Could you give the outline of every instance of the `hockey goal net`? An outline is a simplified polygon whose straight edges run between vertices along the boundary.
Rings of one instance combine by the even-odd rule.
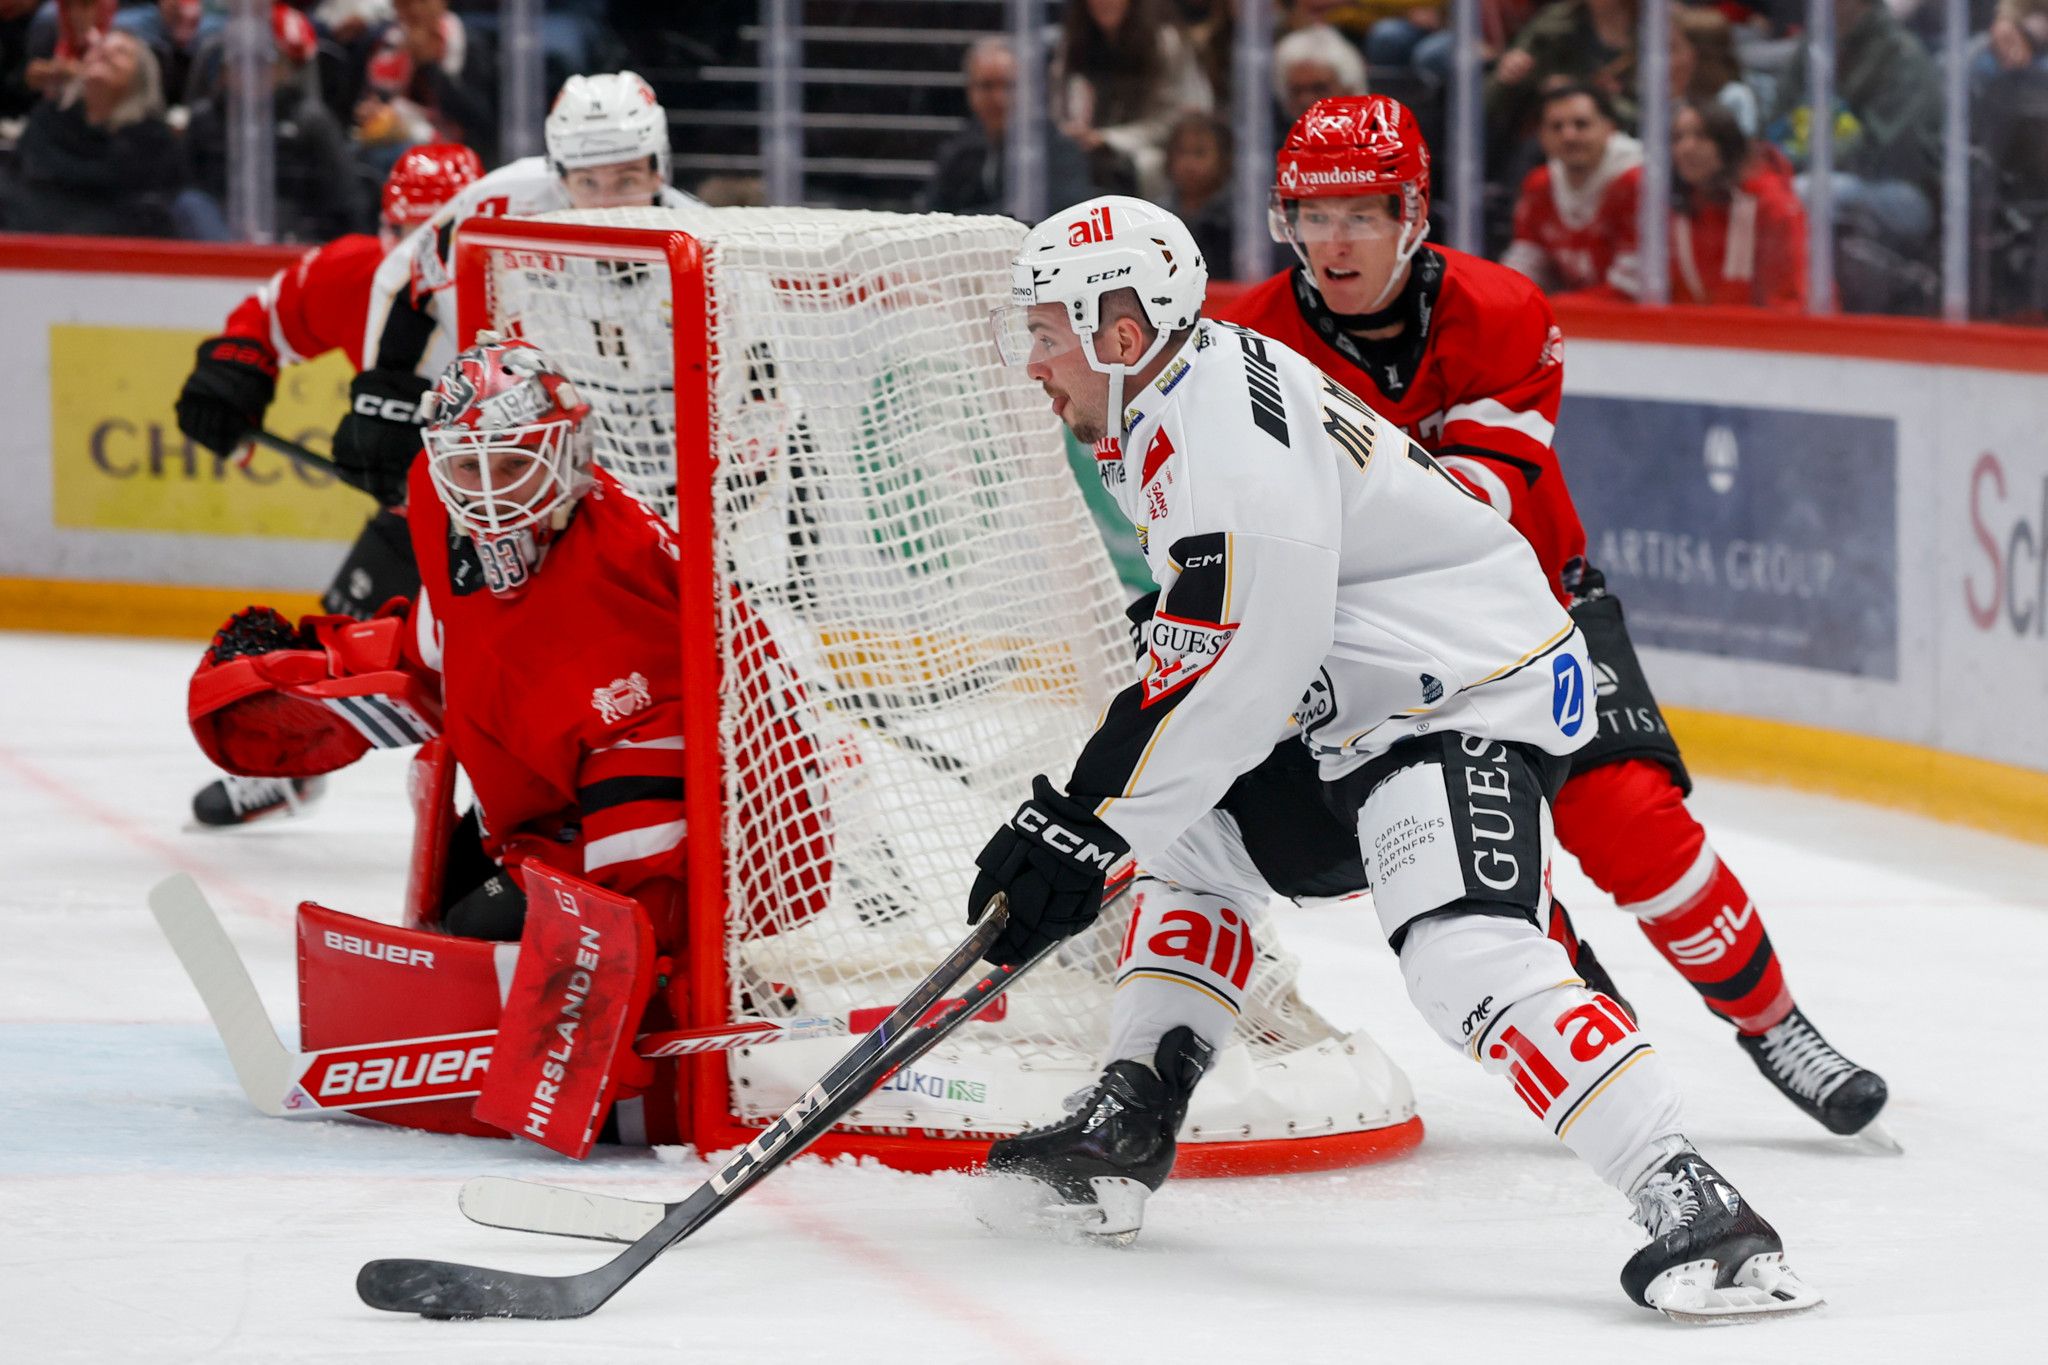
[[[835,1014],[894,1001],[960,937],[973,857],[1040,772],[1063,776],[1109,697],[1135,675],[1119,587],[1037,386],[1000,364],[988,325],[1024,229],[1007,219],[792,210],[688,208],[581,211],[530,221],[472,220],[458,235],[460,336],[486,326],[537,342],[563,366],[595,409],[600,462],[677,527],[681,540],[693,1024]],[[1119,903],[1012,991],[1003,1018],[972,1025],[868,1098],[818,1150],[869,1154],[911,1170],[969,1165],[996,1135],[1046,1121],[1097,1074],[1128,905]],[[1350,1164],[1408,1148],[1421,1136],[1407,1079],[1364,1033],[1342,1034],[1304,1003],[1267,909],[1252,906],[1258,954],[1239,1031],[1194,1099],[1180,1171],[1245,1173]],[[846,1045],[831,1038],[684,1059],[685,1132],[704,1151],[741,1143],[788,1106]]]

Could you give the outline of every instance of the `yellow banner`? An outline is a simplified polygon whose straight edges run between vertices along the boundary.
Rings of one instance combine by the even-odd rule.
[[[159,328],[52,324],[49,337],[54,522],[63,528],[352,541],[374,505],[366,496],[337,482],[332,475],[261,448],[246,468],[189,442],[177,428],[173,406],[206,332]],[[266,422],[268,429],[324,454],[345,407],[352,371],[344,355],[335,352],[313,363],[285,369]]]

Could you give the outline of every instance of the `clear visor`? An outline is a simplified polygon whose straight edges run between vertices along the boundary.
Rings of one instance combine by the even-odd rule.
[[[991,324],[1000,355],[1007,366],[1020,367],[1049,362],[1079,347],[1081,343],[1078,335],[1067,322],[1062,311],[1053,311],[1034,315],[1026,304],[1009,304],[991,312]]]
[[[430,429],[426,434],[430,476],[453,521],[473,537],[495,537],[535,525],[581,492],[588,464],[589,438],[566,421],[484,431],[449,428]]]
[[[1399,196],[1388,195],[1365,198],[1327,199],[1312,198],[1284,201],[1276,206],[1291,230],[1293,239],[1304,242],[1390,240],[1399,236],[1403,228]]]

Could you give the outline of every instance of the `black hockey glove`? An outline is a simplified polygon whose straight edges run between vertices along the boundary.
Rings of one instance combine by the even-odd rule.
[[[341,480],[371,495],[383,506],[398,506],[406,500],[407,474],[422,445],[420,402],[431,385],[426,378],[407,371],[377,368],[362,371],[350,385],[350,410],[338,426],[333,443],[333,460]]]
[[[318,647],[311,631],[293,623],[272,607],[257,605],[235,612],[216,633],[205,654],[208,663],[221,664],[238,657],[263,654],[283,650],[311,649]]]
[[[1126,842],[1080,804],[1055,790],[1042,774],[1033,780],[1033,798],[1021,804],[1009,823],[995,834],[975,861],[980,870],[970,895],[969,923],[977,922],[995,892],[1008,894],[1009,923],[985,956],[994,965],[1014,965],[1028,960],[1035,952],[1087,928],[1099,915],[1107,873],[1129,850]]]
[[[247,437],[260,428],[275,391],[279,365],[273,348],[259,339],[219,335],[200,344],[195,367],[186,380],[175,406],[178,429],[193,441],[222,458],[230,457]]]

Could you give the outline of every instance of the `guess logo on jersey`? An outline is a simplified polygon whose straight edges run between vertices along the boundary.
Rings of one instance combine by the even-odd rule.
[[[1193,621],[1156,614],[1147,631],[1150,666],[1142,684],[1142,704],[1149,706],[1192,684],[1216,662],[1233,637],[1238,626]]]

